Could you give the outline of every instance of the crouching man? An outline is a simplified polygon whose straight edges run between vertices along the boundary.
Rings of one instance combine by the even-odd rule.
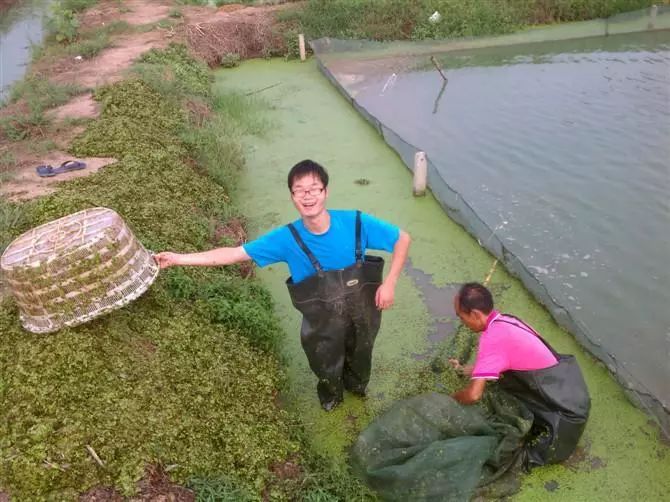
[[[491,292],[478,282],[464,284],[454,299],[455,311],[462,322],[470,329],[481,334],[475,364],[463,366],[456,360],[449,361],[453,366],[472,378],[468,386],[451,396],[462,404],[469,404],[476,402],[482,397],[487,380],[497,380],[501,388],[521,401],[534,414],[534,424],[525,446],[527,465],[532,466],[560,462],[568,458],[574,450],[586,424],[590,408],[590,397],[580,369],[574,356],[559,354],[527,324],[513,316],[495,311]]]

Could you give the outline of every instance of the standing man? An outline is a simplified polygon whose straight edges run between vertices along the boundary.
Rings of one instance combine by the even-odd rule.
[[[177,265],[204,266],[221,266],[252,260],[260,267],[286,261],[291,275],[286,282],[293,305],[302,313],[301,342],[312,370],[318,379],[317,392],[322,407],[328,412],[343,401],[343,389],[364,397],[370,376],[373,344],[381,322],[381,311],[393,305],[396,284],[407,256],[410,240],[409,235],[395,226],[367,214],[352,210],[326,210],[329,176],[322,166],[312,160],[304,160],[293,166],[288,175],[288,185],[293,203],[300,215],[300,219],[271,231],[255,240],[235,248],[219,248],[200,253],[184,254],[162,252],[154,257],[161,268]],[[384,259],[365,255],[366,248],[392,252],[391,268],[384,280],[383,275]]]

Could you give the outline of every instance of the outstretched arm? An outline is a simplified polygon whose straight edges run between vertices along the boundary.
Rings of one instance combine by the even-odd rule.
[[[395,244],[393,249],[390,269],[385,279],[376,292],[376,304],[379,309],[385,309],[390,308],[393,304],[396,284],[407,257],[409,247],[411,240],[410,236],[405,231],[401,230],[399,236]]]
[[[218,248],[203,252],[186,254],[181,254],[170,252],[162,252],[155,255],[155,259],[161,269],[173,266],[223,266],[250,260],[251,259],[242,246],[237,247],[226,247]]]

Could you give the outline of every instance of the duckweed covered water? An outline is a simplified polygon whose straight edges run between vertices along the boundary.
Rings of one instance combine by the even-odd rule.
[[[383,142],[375,130],[368,125],[317,70],[315,63],[286,63],[278,61],[250,61],[235,69],[218,72],[216,84],[249,93],[277,84],[257,95],[267,102],[267,115],[273,126],[264,138],[249,138],[247,145],[247,169],[242,177],[236,201],[248,217],[254,235],[297,218],[286,187],[286,173],[295,162],[309,157],[326,165],[331,175],[329,206],[345,208],[356,207],[396,223],[412,234],[411,265],[414,275],[404,274],[399,281],[395,307],[385,314],[374,355],[370,397],[365,401],[346,395],[344,404],[329,415],[320,410],[315,392],[316,380],[310,372],[298,338],[299,316],[290,303],[284,282],[288,274],[285,265],[272,266],[257,272],[272,293],[282,326],[288,333],[283,349],[288,363],[292,394],[286,397],[305,420],[307,431],[315,448],[331,457],[334,468],[344,468],[349,445],[370,418],[399,398],[419,392],[437,384],[430,357],[416,358],[438,348],[429,339],[435,331],[455,321],[446,311],[443,318],[432,318],[430,303],[450,303],[454,285],[470,280],[484,280],[494,260],[460,227],[451,221],[432,197],[417,199],[411,196],[411,176],[398,157]],[[543,500],[549,495],[545,486],[559,489],[552,494],[566,500],[639,499],[663,499],[670,488],[667,477],[670,461],[667,448],[659,442],[658,432],[642,412],[633,407],[605,369],[584,353],[571,336],[562,330],[519,283],[498,266],[492,278],[500,308],[524,318],[543,334],[558,350],[577,354],[592,394],[593,410],[578,455],[570,465],[538,469],[525,479],[518,500]],[[429,277],[432,287],[430,299],[420,285],[420,273]],[[458,385],[458,381],[446,379],[441,390]],[[370,182],[364,185],[355,182],[363,177]]]

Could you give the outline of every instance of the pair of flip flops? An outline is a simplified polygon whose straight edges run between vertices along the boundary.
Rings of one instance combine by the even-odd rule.
[[[36,169],[38,176],[43,177],[52,177],[58,174],[64,173],[72,171],[84,169],[87,165],[83,162],[73,160],[69,160],[64,162],[57,167],[54,167],[50,165],[45,165],[37,166]]]

